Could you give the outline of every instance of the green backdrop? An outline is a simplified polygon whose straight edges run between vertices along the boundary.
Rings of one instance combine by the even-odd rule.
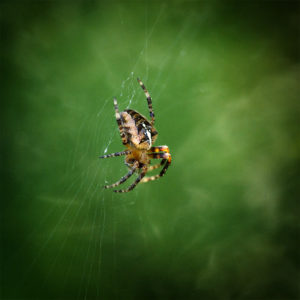
[[[262,2],[212,1],[138,2],[90,1],[7,1],[1,3],[1,229],[1,299],[300,299],[299,253],[297,247],[299,236],[299,94],[299,1],[269,1]],[[120,109],[132,108],[148,116],[146,99],[135,78],[140,77],[151,93],[159,135],[156,145],[168,145],[172,155],[172,164],[165,176],[157,181],[139,185],[129,194],[118,194],[103,189],[103,185],[115,182],[128,171],[121,158],[97,159],[101,155],[123,150],[113,110],[113,96],[117,97]]]

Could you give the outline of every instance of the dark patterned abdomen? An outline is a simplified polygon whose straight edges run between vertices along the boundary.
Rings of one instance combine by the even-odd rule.
[[[151,148],[154,143],[156,139],[158,134],[156,130],[146,118],[139,113],[133,110],[129,109],[121,113],[122,124],[125,130],[125,134],[127,138],[128,143],[133,147],[140,149],[144,149],[146,150]]]

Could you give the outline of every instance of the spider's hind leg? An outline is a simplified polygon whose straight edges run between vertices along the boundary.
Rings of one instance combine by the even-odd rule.
[[[117,123],[119,128],[120,134],[122,141],[123,145],[126,145],[128,143],[122,123],[121,116],[119,112],[117,101],[116,97],[115,99],[114,97],[114,103],[115,115]]]
[[[152,106],[152,100],[150,95],[148,91],[142,81],[138,78],[137,79],[146,96],[148,104],[149,111],[151,119],[151,125],[153,126],[155,121],[155,117]]]

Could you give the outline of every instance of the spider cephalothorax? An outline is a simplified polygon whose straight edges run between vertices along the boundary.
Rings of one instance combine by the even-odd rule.
[[[140,182],[147,182],[153,180],[155,180],[164,175],[171,162],[171,157],[168,146],[161,146],[153,147],[153,146],[158,134],[154,126],[155,118],[152,107],[152,100],[147,90],[141,80],[137,79],[145,94],[147,99],[151,121],[149,121],[141,114],[129,108],[119,113],[117,101],[115,98],[114,103],[115,114],[123,145],[128,149],[124,151],[102,156],[99,158],[107,158],[117,156],[126,155],[125,159],[125,163],[131,170],[117,182],[113,184],[105,186],[105,188],[109,188],[117,186],[123,183],[137,171],[140,170],[139,175],[135,181],[126,190],[113,190],[120,193],[131,191]],[[159,174],[145,178],[146,172],[159,168],[160,166],[164,166]],[[156,165],[150,165],[151,159],[162,159],[160,163]]]

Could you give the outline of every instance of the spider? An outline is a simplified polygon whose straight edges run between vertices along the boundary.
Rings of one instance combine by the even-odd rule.
[[[134,189],[138,183],[142,182],[143,183],[157,179],[165,174],[171,162],[171,155],[168,146],[162,146],[152,147],[157,137],[158,133],[154,127],[155,118],[152,106],[152,100],[149,93],[141,80],[137,78],[138,82],[146,95],[151,121],[136,111],[129,109],[119,112],[118,106],[116,98],[114,98],[114,103],[115,115],[123,145],[128,148],[124,151],[101,156],[100,158],[106,158],[125,155],[125,163],[129,168],[129,172],[114,184],[104,186],[105,189],[115,187],[123,183],[128,179],[137,171],[139,174],[135,181],[126,189],[114,190],[114,192],[121,193],[128,192]],[[147,172],[158,168],[162,166],[162,169],[159,174],[152,176],[145,176]],[[150,165],[151,159],[162,159],[160,163],[155,165]]]

